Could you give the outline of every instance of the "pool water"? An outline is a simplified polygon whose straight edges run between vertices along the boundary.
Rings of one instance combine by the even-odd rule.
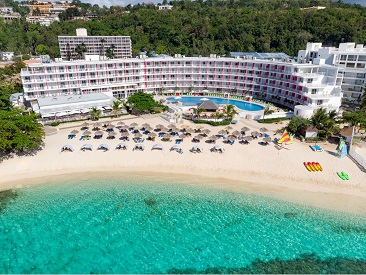
[[[206,98],[216,103],[217,104],[226,104],[235,105],[237,108],[248,111],[259,111],[264,109],[264,107],[258,104],[238,100],[223,98],[208,97],[190,96],[186,96],[182,97],[170,97],[166,99],[172,102],[181,102],[185,106],[195,106],[203,102],[204,102],[203,98]]]

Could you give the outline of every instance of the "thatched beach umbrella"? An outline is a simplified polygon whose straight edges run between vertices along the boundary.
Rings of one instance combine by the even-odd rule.
[[[143,137],[142,136],[142,134],[140,133],[136,133],[134,136],[134,137],[139,138]]]
[[[167,132],[169,130],[165,127],[162,127],[160,130],[160,132]]]
[[[166,127],[170,129],[176,127],[176,125],[174,124],[170,124]]]
[[[107,129],[111,129],[115,128],[115,125],[111,124],[108,124],[106,128]]]
[[[242,129],[240,130],[245,132],[246,131],[250,131],[250,128],[249,128],[245,126],[241,128]]]
[[[127,125],[123,125],[122,124],[121,129],[126,130],[130,127]]]
[[[130,124],[130,127],[134,127],[133,128],[138,126],[138,124],[137,123],[134,123]]]
[[[119,126],[125,125],[125,122],[121,121],[120,121],[116,124]]]
[[[253,136],[258,136],[261,134],[257,131],[255,131],[250,134]]]
[[[171,128],[172,132],[178,132],[180,130],[176,127],[172,127],[174,128]]]
[[[203,131],[202,129],[202,133],[204,133],[206,135],[210,134],[212,132],[208,129],[204,129]]]
[[[194,139],[199,140],[203,139],[203,136],[199,135],[196,135],[194,138]]]
[[[270,137],[266,137],[262,139],[264,140],[263,141],[267,142],[271,142],[271,138]]]
[[[151,126],[147,126],[145,129],[145,131],[151,132],[152,130],[153,132],[153,128]]]
[[[209,137],[208,140],[215,141],[219,138],[218,137],[214,135],[213,135]]]
[[[108,135],[109,137],[114,136],[118,135],[117,134],[116,132],[109,132]]]
[[[236,140],[237,138],[237,137],[233,135],[230,135],[226,138],[232,140]]]
[[[158,130],[162,129],[163,127],[164,129],[164,125],[160,124],[158,124],[158,126],[157,124],[155,128]]]
[[[69,133],[74,135],[78,133],[80,132],[77,130],[73,130]]]
[[[228,130],[234,129],[230,126],[228,126],[226,127],[224,128]]]
[[[263,127],[259,129],[261,133],[262,132],[266,132],[269,130],[267,128]]]
[[[221,130],[217,133],[220,135],[225,135],[228,133],[224,130]]]
[[[152,132],[147,135],[150,137],[155,137],[158,135],[154,132]]]
[[[185,129],[185,132],[188,133],[192,133],[195,131],[193,129],[189,128]]]
[[[244,140],[251,141],[253,140],[253,137],[249,136],[247,136],[243,138]]]
[[[123,137],[127,137],[131,134],[128,132],[122,132],[121,135]]]
[[[95,128],[97,128],[101,127],[101,124],[97,122],[93,124],[94,129]]]
[[[91,135],[91,132],[89,131],[85,131],[83,134],[83,136],[87,136]]]
[[[188,125],[183,125],[182,124],[181,129],[187,129],[191,127]]]
[[[95,134],[95,136],[101,136],[105,133],[102,131],[96,131]]]
[[[150,125],[151,124],[146,123],[142,124],[142,127],[147,128],[145,127],[150,127]]]
[[[81,125],[81,129],[85,129],[89,128],[89,123],[85,122]]]
[[[232,135],[236,137],[238,137],[241,133],[240,132],[236,130],[237,131],[232,132]]]

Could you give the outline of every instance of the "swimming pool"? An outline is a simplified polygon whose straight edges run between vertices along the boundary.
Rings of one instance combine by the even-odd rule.
[[[217,104],[228,104],[235,105],[237,108],[248,111],[259,111],[264,109],[264,107],[258,104],[238,100],[223,98],[208,97],[190,96],[186,96],[182,97],[169,97],[166,99],[172,102],[181,102],[185,106],[195,106],[198,104],[203,102],[202,98],[205,98],[214,102]]]

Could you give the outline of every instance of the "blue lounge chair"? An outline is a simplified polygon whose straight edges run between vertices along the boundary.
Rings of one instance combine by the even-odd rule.
[[[231,143],[230,141],[230,145],[232,145],[236,142],[235,141],[234,139]]]
[[[237,120],[233,120],[232,119],[231,124],[237,124],[238,121]]]
[[[84,138],[84,136],[82,136],[78,139],[81,140],[85,139]]]

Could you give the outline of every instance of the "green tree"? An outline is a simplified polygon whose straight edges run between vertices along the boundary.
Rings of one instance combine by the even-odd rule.
[[[195,108],[193,111],[195,115],[196,113],[197,118],[200,118],[201,114],[206,111],[204,108]]]
[[[235,108],[235,106],[230,104],[226,104],[224,108],[223,112],[226,118],[230,118],[232,120],[237,113],[238,115],[238,113]]]
[[[38,44],[40,45],[37,45],[36,50],[37,55],[47,55],[49,50],[48,51],[48,47],[42,44]]]
[[[360,111],[350,112],[343,112],[342,116],[342,120],[345,122],[351,123],[353,126],[357,126],[360,125],[365,127],[366,125],[366,112],[364,111],[358,110]]]
[[[307,119],[300,117],[295,116],[293,117],[292,117],[287,127],[288,131],[292,133],[295,133],[304,128],[306,128],[310,126],[310,121]]]
[[[155,107],[159,107],[159,103],[155,101],[152,94],[148,94],[141,91],[139,91],[134,94],[128,97],[127,102],[129,104],[132,111],[143,112],[151,112],[153,111]]]
[[[42,140],[44,136],[43,125],[37,122],[37,115],[32,113],[28,115],[24,115],[20,109],[16,108],[12,108],[11,110],[0,110],[0,137],[0,150],[1,150],[7,153],[15,151],[15,152],[30,151],[36,149],[42,145]]]
[[[101,110],[97,109],[96,107],[92,107],[92,108],[89,112],[90,116],[91,114],[91,119],[94,120],[98,120],[101,114]]]
[[[331,112],[327,113],[326,109],[323,108],[319,108],[313,115],[311,119],[311,121],[314,127],[316,127],[319,131],[319,136],[322,136],[327,137],[332,134],[339,129],[339,128],[336,123],[336,112]]]
[[[119,100],[115,100],[114,102],[113,100],[113,104],[112,106],[114,115],[116,116],[114,117],[118,117],[118,112],[121,108],[121,101]]]
[[[271,110],[270,107],[266,106],[265,107],[263,115],[263,119],[265,119],[265,116],[269,115],[275,112],[273,111],[275,110]]]
[[[115,54],[114,49],[115,51],[115,45],[113,44],[106,50],[106,54],[105,54],[107,58],[111,59],[115,58]]]
[[[221,112],[216,111],[214,114],[215,120],[216,121],[222,118],[224,118],[225,115]]]
[[[83,56],[86,51],[87,53],[87,48],[84,43],[80,43],[82,44],[78,44],[75,49],[75,51],[77,55],[78,59],[81,59]]]

